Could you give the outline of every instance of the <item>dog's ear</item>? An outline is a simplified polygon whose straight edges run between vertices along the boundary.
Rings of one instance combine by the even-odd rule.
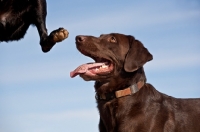
[[[130,47],[125,59],[124,64],[124,68],[126,72],[133,72],[144,65],[147,62],[153,59],[153,57],[149,52],[143,45],[140,41],[136,40],[135,39],[133,36],[128,36],[129,40]]]

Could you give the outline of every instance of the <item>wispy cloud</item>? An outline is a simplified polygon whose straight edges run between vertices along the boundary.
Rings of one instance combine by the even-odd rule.
[[[80,21],[75,21],[68,25],[69,28],[75,30],[85,30],[92,29],[101,30],[105,31],[113,29],[131,28],[138,29],[145,29],[148,27],[163,25],[169,24],[174,22],[188,20],[192,18],[199,18],[200,16],[200,10],[193,9],[191,10],[187,9],[183,10],[183,9],[179,10],[172,6],[171,9],[164,10],[161,8],[166,8],[166,5],[159,5],[159,7],[153,8],[150,6],[146,4],[147,5],[141,5],[136,8],[133,8],[132,6],[121,8],[123,9],[115,10],[111,11],[105,14],[100,13],[97,15],[91,16],[91,15]]]
[[[188,54],[182,55],[184,54],[179,55],[171,53],[168,54],[162,54],[162,57],[161,55],[156,58],[153,59],[152,62],[148,62],[146,67],[145,65],[145,69],[147,70],[156,71],[165,70],[181,68],[185,69],[193,67],[199,67],[200,65],[200,57],[199,57],[200,55],[194,54]]]
[[[139,7],[134,9],[131,7],[125,8],[124,10],[112,11],[106,14],[96,15],[91,17],[91,16],[83,20],[79,21],[75,21],[68,25],[74,31],[78,30],[97,29],[107,31],[116,27],[119,28],[126,28],[126,27],[138,29],[142,29],[156,25],[169,23],[173,23],[176,21],[181,21],[192,18],[200,18],[200,10],[177,10],[173,9],[169,11],[161,12],[157,10],[165,8],[163,4],[161,7],[154,9],[148,5],[144,5],[141,9]],[[32,63],[26,64],[26,66],[20,65],[17,67],[8,67],[4,70],[1,71],[0,82],[3,83],[10,83],[42,80],[48,80],[61,78],[65,78],[69,77],[69,72],[78,65],[78,62],[73,60],[69,63],[62,60],[58,61],[53,61],[48,63],[44,63],[35,61]],[[154,62],[147,65],[152,68],[150,69],[157,67],[162,68],[166,68],[182,66],[190,66],[199,65],[200,59],[197,54],[186,54],[179,56],[172,54],[170,50],[170,54],[168,53],[162,54],[167,58],[154,58]],[[80,62],[84,60],[76,59]]]
[[[24,114],[12,115],[12,117],[10,117],[10,116],[5,119],[1,121],[0,120],[0,125],[4,125],[0,128],[2,131],[13,131],[28,132],[26,131],[33,132],[38,132],[61,131],[65,131],[73,129],[78,129],[80,128],[76,128],[77,124],[77,122],[82,122],[82,125],[80,124],[78,125],[79,127],[83,125],[84,125],[84,122],[88,122],[91,125],[91,124],[95,126],[84,126],[87,128],[88,127],[92,127],[89,129],[94,129],[98,130],[97,126],[99,118],[97,110],[92,108],[93,109],[91,109],[69,110],[61,112],[47,113],[48,112],[42,113],[32,113]],[[66,126],[61,128],[60,127],[60,126]],[[12,127],[10,128],[9,126],[11,125]],[[14,127],[14,131],[13,129]]]
[[[143,37],[141,41],[144,43],[154,56],[154,60],[145,64],[145,69],[155,73],[155,70],[159,75],[155,77],[155,74],[147,74],[150,78],[153,85],[159,86],[155,88],[163,88],[165,93],[170,92],[170,95],[185,97],[190,96],[198,97],[198,77],[196,69],[200,66],[200,55],[198,51],[199,47],[199,30],[200,12],[199,8],[192,8],[187,5],[179,5],[183,1],[161,1],[157,0],[149,2],[128,0],[128,2],[120,1],[111,2],[106,5],[101,1],[102,5],[96,5],[96,2],[75,1],[71,2],[61,0],[58,4],[57,0],[49,2],[48,5],[52,4],[53,8],[49,8],[47,19],[47,27],[49,32],[61,26],[63,26],[69,30],[69,38],[65,41],[63,45],[55,46],[52,52],[45,54],[47,55],[40,54],[39,38],[36,27],[30,28],[23,40],[7,44],[1,43],[0,85],[1,97],[1,109],[0,131],[14,132],[46,132],[87,131],[98,131],[98,111],[94,102],[94,92],[90,89],[93,87],[93,83],[77,81],[78,77],[73,82],[69,76],[69,72],[79,65],[91,61],[90,59],[79,54],[74,45],[74,37],[78,34],[83,34],[98,35],[102,33],[118,32],[128,34],[138,33],[145,34],[148,30],[148,35],[152,35],[152,38],[148,36]],[[192,70],[186,73],[191,75],[189,76],[182,75],[186,68]],[[58,10],[54,6],[55,3],[62,10]],[[84,7],[85,11],[81,12],[80,6]],[[64,80],[65,83],[60,84],[60,79]],[[168,71],[173,69],[175,71],[172,73]],[[178,68],[179,72],[175,72]],[[84,90],[88,87],[88,91]],[[80,3],[77,7],[77,2]]]
[[[7,83],[28,82],[46,80],[51,80],[63,78],[69,78],[69,72],[82,63],[87,63],[88,59],[86,57],[85,60],[82,60],[78,62],[77,61],[73,61],[69,63],[61,60],[61,61],[45,63],[37,62],[33,62],[38,64],[37,66],[35,63],[33,67],[31,63],[28,64],[31,66],[26,65],[25,68],[22,64],[17,67],[9,67],[4,71],[1,72],[0,81],[3,84]],[[177,54],[171,52],[171,53],[162,54],[158,56],[156,56],[152,62],[148,62],[146,68],[146,69],[157,70],[168,69],[182,67],[188,68],[186,67],[200,66],[200,55],[194,54],[186,54],[184,55],[182,54],[178,56]],[[8,74],[7,70],[8,71],[10,72]],[[52,65],[51,66],[51,67],[48,66]],[[17,68],[18,70],[15,69]]]
[[[36,120],[51,121],[59,121],[57,120],[61,121],[70,120],[72,119],[77,120],[82,119],[94,121],[94,120],[97,121],[99,119],[98,114],[98,110],[94,108],[90,108],[92,109],[81,109],[77,110],[79,109],[65,111],[61,112],[48,113],[44,112],[46,113],[35,113],[22,115],[23,117],[24,118]]]
[[[45,63],[35,61],[34,64],[30,63],[24,66],[24,64],[13,67],[12,66],[8,67],[1,71],[0,82],[3,83],[11,83],[31,81],[43,80],[56,79],[62,78],[66,78],[68,77],[66,72],[66,69],[70,67],[70,64],[66,63],[65,61],[61,62],[62,61],[57,62],[53,61],[55,62]],[[19,70],[16,70],[17,69]]]

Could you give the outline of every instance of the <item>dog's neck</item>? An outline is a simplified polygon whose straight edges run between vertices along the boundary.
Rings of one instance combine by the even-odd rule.
[[[102,94],[98,94],[97,92],[95,96],[96,100],[102,100],[107,101],[111,100],[115,98],[120,98],[125,96],[129,96],[137,92],[144,86],[145,82],[143,81],[139,81],[138,83],[134,84],[129,87],[122,90],[120,90],[108,93]]]
[[[112,99],[121,97],[133,94],[139,90],[145,84],[146,80],[145,74],[143,68],[144,67],[139,68],[139,69],[132,73],[130,73],[126,76],[121,75],[117,75],[109,80],[104,82],[98,81],[95,82],[96,98],[98,100],[110,100]],[[120,73],[123,74],[123,73],[124,72]]]

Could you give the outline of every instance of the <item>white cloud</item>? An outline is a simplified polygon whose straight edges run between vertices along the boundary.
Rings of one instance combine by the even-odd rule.
[[[200,57],[199,57],[200,55],[196,54],[188,54],[182,55],[184,54],[179,55],[172,53],[168,53],[170,54],[161,54],[157,56],[156,57],[158,58],[154,58],[152,61],[148,62],[146,66],[145,67],[146,70],[152,70],[150,71],[154,70],[159,71],[165,69],[171,69],[182,68],[186,69],[184,68],[199,67],[200,65]]]
[[[142,4],[133,8],[131,4],[129,7],[125,7],[118,10],[110,10],[107,14],[103,14],[99,12],[99,14],[93,14],[94,16],[90,15],[78,22],[76,18],[75,21],[69,24],[68,26],[73,32],[77,30],[83,30],[85,31],[89,29],[97,30],[110,31],[114,29],[130,27],[136,29],[144,29],[152,26],[161,24],[172,23],[176,21],[182,21],[187,19],[188,20],[192,18],[200,18],[200,10],[192,10],[184,9],[186,10],[180,9],[176,9],[169,2],[167,6],[165,5],[166,3],[159,5],[159,7],[154,8],[147,3],[142,5]],[[57,78],[68,78],[71,70],[77,66],[77,61],[72,61],[68,62],[64,62],[60,61],[56,61],[47,63],[38,62],[34,62],[25,66],[21,65],[17,67],[8,67],[3,71],[1,73],[0,82],[7,83],[31,81],[44,80],[48,80]],[[155,68],[160,67],[158,68],[185,66],[190,66],[199,65],[199,58],[197,54],[192,54],[189,56],[185,55],[177,57],[177,56],[165,54],[166,58],[154,58],[154,60],[148,64],[148,67]],[[165,9],[171,5],[171,9]],[[33,35],[30,31],[28,35]],[[55,27],[55,23],[51,23],[54,25]],[[162,10],[163,7],[165,10]],[[33,29],[36,30],[36,28]],[[77,60],[80,61],[80,59]]]
[[[85,60],[80,60],[79,62],[75,61],[73,61],[69,63],[61,60],[56,62],[55,61],[47,63],[40,63],[40,65],[37,65],[38,62],[34,62],[37,64],[33,64],[29,63],[30,66],[26,65],[27,66],[20,65],[17,67],[8,67],[5,71],[1,73],[0,80],[1,83],[8,83],[25,82],[50,80],[64,78],[68,79],[70,71],[72,70],[80,64],[82,63],[86,63],[87,62],[87,58],[85,56]],[[163,54],[155,55],[154,59],[146,64],[145,67],[146,70],[150,69],[153,70],[157,70],[177,68],[179,67],[185,68],[189,67],[200,66],[200,60],[199,55],[195,54],[188,54],[182,55],[184,54],[178,55],[176,54],[171,52],[170,54]]]
[[[0,77],[0,81],[3,83],[7,83],[24,82],[34,80],[34,81],[41,80],[46,80],[54,78],[61,78],[66,76],[65,70],[64,72],[65,66],[68,67],[70,66],[68,65],[61,65],[64,63],[56,63],[56,64],[52,62],[47,64],[48,63],[41,63],[37,62],[34,64],[30,64],[30,63],[24,66],[24,64],[13,67],[6,67],[4,72],[3,70]]]
[[[168,24],[169,23],[175,23],[173,22],[188,20],[192,18],[199,18],[200,16],[200,10],[194,10],[196,9],[191,10],[185,9],[177,10],[172,7],[171,9],[164,9],[164,10],[161,8],[166,8],[166,5],[159,5],[159,7],[153,8],[151,7],[153,6],[145,5],[140,5],[144,7],[140,8],[140,7],[136,8],[131,6],[129,7],[125,7],[120,10],[114,10],[109,12],[105,14],[100,13],[93,16],[89,16],[84,19],[80,21],[76,21],[68,25],[69,28],[75,30],[83,30],[87,31],[89,29],[97,30],[102,31],[106,31],[112,29],[111,33],[113,29],[131,28],[138,29],[145,29],[149,27]]]
[[[61,112],[49,113],[35,113],[22,115],[23,118],[35,120],[52,121],[59,121],[57,120],[62,121],[70,120],[74,119],[77,120],[81,119],[93,121],[95,120],[95,121],[99,119],[98,112],[98,110],[94,108],[90,108],[92,109],[81,109],[77,110],[79,109],[65,111]]]
[[[69,110],[61,112],[47,113],[49,112],[41,113],[30,113],[24,114],[10,115],[6,118],[3,119],[5,120],[0,121],[0,125],[3,125],[1,129],[4,131],[12,132],[14,129],[14,131],[27,132],[27,131],[32,132],[50,132],[59,131],[59,130],[64,132],[65,131],[73,129],[81,129],[78,127],[83,127],[84,126],[83,130],[88,130],[88,127],[91,129],[98,130],[97,126],[98,124],[99,119],[98,110],[94,108],[89,108],[87,109],[82,109],[76,110],[78,109],[73,110]],[[87,125],[88,126],[85,126],[83,125]],[[93,126],[90,126],[88,125],[92,125]]]

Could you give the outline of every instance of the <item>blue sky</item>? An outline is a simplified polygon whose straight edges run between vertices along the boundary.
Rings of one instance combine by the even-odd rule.
[[[79,65],[93,60],[82,55],[76,50],[75,43],[75,35],[90,35],[97,36],[108,33],[115,32],[132,35],[143,43],[153,55],[154,59],[144,66],[147,77],[147,81],[153,85],[160,92],[179,98],[196,98],[200,97],[200,27],[200,2],[197,0],[175,0],[161,1],[157,0],[147,1],[139,0],[115,1],[75,0],[71,1],[67,0],[60,0],[58,1],[48,1],[47,27],[49,32],[60,27],[66,28],[69,32],[69,38],[53,47],[49,53],[42,53],[39,43],[39,37],[36,28],[31,26],[27,32],[25,38],[17,42],[3,43],[0,44],[0,132],[67,132],[65,131],[75,132],[79,131],[84,132],[98,132],[98,119],[99,119],[94,96],[94,82],[85,82],[80,77],[70,78],[69,73]]]

